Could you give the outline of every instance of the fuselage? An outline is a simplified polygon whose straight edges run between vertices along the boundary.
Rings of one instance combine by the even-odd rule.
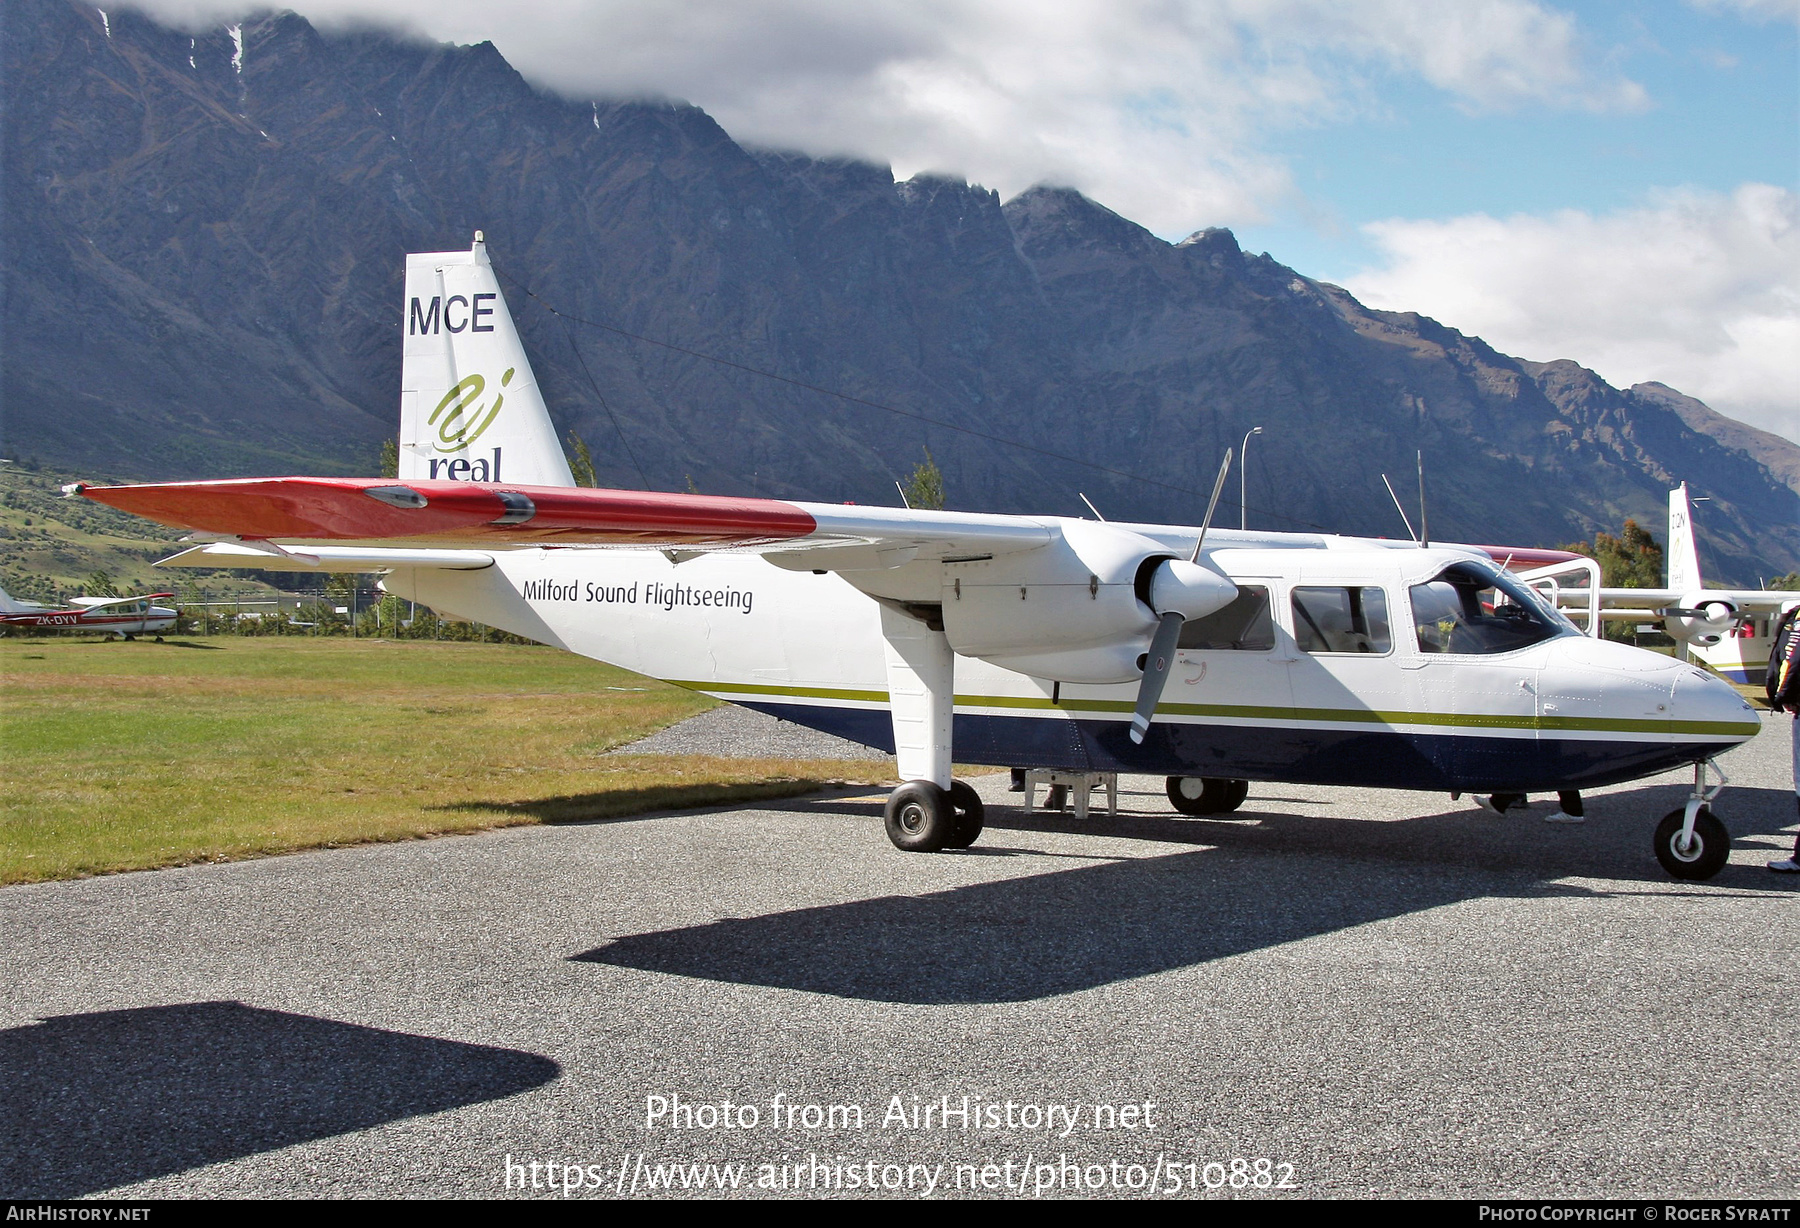
[[[1411,592],[1467,552],[1388,548],[1351,539],[1284,549],[1248,538],[1207,552],[1207,560],[1241,586],[1267,591],[1267,631],[1241,646],[1182,648],[1145,743],[1127,737],[1136,686],[1060,684],[959,655],[955,661],[954,755],[959,762],[1469,792],[1582,788],[1624,781],[1710,757],[1757,733],[1759,719],[1735,691],[1704,671],[1656,653],[1586,637],[1568,627],[1524,648],[1480,655],[1429,649],[1429,614],[1413,609]],[[398,569],[383,586],[403,597],[884,750],[894,749],[879,607],[867,590],[880,584],[778,567],[753,554],[707,554],[677,562],[656,551],[546,548],[498,553],[494,566],[475,571]],[[1360,601],[1383,610],[1385,633],[1323,652],[1296,623],[1296,588],[1315,595],[1355,589]]]
[[[1695,645],[1690,652],[1729,680],[1750,685],[1761,685],[1765,681],[1768,659],[1773,643],[1773,629],[1780,616],[1777,612],[1759,611],[1745,614],[1715,645]]]
[[[117,635],[159,634],[173,627],[177,619],[177,611],[156,605],[146,598],[133,601],[120,601],[97,607],[34,610],[0,615],[0,626],[22,630],[55,630],[100,631]]]

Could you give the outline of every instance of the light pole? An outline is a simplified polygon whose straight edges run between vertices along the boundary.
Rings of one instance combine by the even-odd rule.
[[[1251,436],[1263,433],[1263,427],[1257,426],[1246,432],[1240,451],[1239,459],[1240,467],[1240,530],[1247,529],[1246,485],[1247,467],[1247,451],[1248,441]]]

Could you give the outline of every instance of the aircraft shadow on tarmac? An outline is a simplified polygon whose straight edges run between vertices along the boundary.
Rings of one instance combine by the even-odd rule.
[[[0,1032],[0,1071],[6,1071],[8,1111],[0,1121],[0,1191],[10,1198],[68,1198],[418,1115],[493,1100],[543,1085],[561,1074],[557,1062],[526,1052],[399,1033],[217,1000],[64,1016]]]
[[[1668,893],[1766,892],[1787,898],[1786,883],[1756,866],[1728,866],[1717,878],[1689,889],[1671,882],[1650,855],[1648,802],[1671,798],[1654,815],[1675,806],[1683,792],[1663,787],[1593,799],[1583,828],[1549,827],[1537,813],[1503,821],[1469,810],[1382,822],[1245,812],[1230,822],[1154,816],[1091,819],[1082,830],[1197,848],[1153,856],[1121,851],[1121,860],[964,886],[918,896],[888,896],[621,937],[570,959],[719,981],[787,988],[857,999],[906,1004],[969,1004],[1034,1000],[1173,970],[1478,897]],[[1791,793],[1743,787],[1724,816],[1735,837],[1777,832],[1791,819]],[[1072,817],[992,810],[982,843],[1003,852],[1011,834],[1070,830]],[[1617,891],[1556,881],[1571,878],[1645,881],[1646,891]]]
[[[479,800],[445,803],[425,808],[430,811],[460,813],[503,812],[529,816],[547,825],[639,822],[667,811],[690,811],[714,807],[736,807],[746,804],[742,796],[731,788],[710,783],[663,785],[647,788],[623,787],[600,792],[562,795],[517,801]],[[811,787],[822,786],[827,782],[802,779],[794,782],[782,782],[778,791],[771,791],[767,800],[780,800]]]

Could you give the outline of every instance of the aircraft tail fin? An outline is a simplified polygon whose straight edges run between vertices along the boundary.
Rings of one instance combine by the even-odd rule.
[[[1667,550],[1667,587],[1680,592],[1699,591],[1703,586],[1687,486],[1685,482],[1669,494],[1669,532]]]
[[[27,612],[28,607],[12,598],[6,592],[3,587],[0,587],[0,614],[6,614]]]
[[[482,234],[478,231],[468,252],[409,254],[406,263],[401,416],[398,476],[402,479],[440,479],[556,486],[576,485],[487,254]]]

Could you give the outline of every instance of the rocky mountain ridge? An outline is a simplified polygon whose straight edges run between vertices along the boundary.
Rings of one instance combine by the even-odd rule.
[[[1115,519],[1195,521],[1220,454],[1259,424],[1247,478],[1252,525],[1402,535],[1379,475],[1410,475],[1416,448],[1427,454],[1434,536],[1531,545],[1581,539],[1630,517],[1660,527],[1667,488],[1682,479],[1707,496],[1701,529],[1709,575],[1733,584],[1800,567],[1800,450],[1656,384],[1618,390],[1571,362],[1524,362],[1417,314],[1375,311],[1210,229],[1173,246],[1073,191],[1038,187],[1006,202],[981,187],[930,175],[897,184],[885,167],[741,147],[699,109],[679,104],[562,99],[531,88],[490,45],[448,48],[367,32],[326,34],[285,13],[196,36],[66,0],[11,0],[0,20],[3,76],[4,446],[13,453],[159,478],[294,472],[367,472],[397,417],[402,253],[463,247],[483,228],[554,414],[592,443],[602,483],[883,503],[928,447],[944,469],[952,507],[1080,514],[1079,490]]]

